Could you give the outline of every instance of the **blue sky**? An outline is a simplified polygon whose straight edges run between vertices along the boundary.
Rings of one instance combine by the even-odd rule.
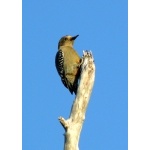
[[[88,1],[61,1],[57,0],[53,2],[46,0],[41,1],[29,0],[24,0],[23,3],[23,59],[23,108],[23,150],[47,150],[52,149],[56,150],[63,149],[64,139],[63,135],[64,131],[57,118],[61,116],[68,118],[71,106],[74,99],[74,95],[71,95],[67,89],[63,86],[57,73],[55,66],[55,55],[57,51],[57,45],[60,38],[65,35],[79,35],[75,42],[74,47],[81,57],[83,50],[91,50],[95,59],[96,71],[96,75],[95,82],[90,102],[87,110],[86,117],[81,134],[79,146],[81,150],[86,148],[90,149],[107,150],[127,150],[127,138],[128,122],[127,120],[128,110],[127,106],[128,102],[127,84],[128,80],[127,76],[128,58],[127,59],[128,51],[128,42],[127,0]]]

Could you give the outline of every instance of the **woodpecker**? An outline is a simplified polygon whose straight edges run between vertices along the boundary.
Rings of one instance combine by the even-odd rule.
[[[69,90],[71,94],[75,93],[76,96],[78,86],[78,82],[80,71],[80,64],[81,60],[79,56],[76,51],[75,51],[73,47],[74,41],[79,35],[73,36],[74,37],[67,35],[65,36],[64,36],[59,40],[58,47],[58,52],[56,54],[55,61],[55,65],[58,73],[61,78],[61,80],[65,87]]]

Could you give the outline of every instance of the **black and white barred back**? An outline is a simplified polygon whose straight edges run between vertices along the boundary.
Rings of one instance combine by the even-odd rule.
[[[67,78],[65,77],[64,64],[64,52],[63,54],[62,50],[59,50],[56,55],[55,61],[55,65],[57,69],[57,71],[59,75],[61,78],[61,80],[65,87],[68,88],[71,93],[73,93],[72,88],[73,90],[72,84],[68,82]]]

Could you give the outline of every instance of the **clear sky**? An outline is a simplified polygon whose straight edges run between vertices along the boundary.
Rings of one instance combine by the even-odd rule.
[[[81,134],[79,146],[81,150],[85,149],[92,150],[127,150],[128,142],[127,144],[128,118],[128,106],[127,108],[128,101],[127,84],[128,80],[127,75],[128,66],[127,62],[128,48],[128,42],[127,0],[109,0],[105,1],[101,0],[87,1],[66,1],[57,0],[53,1],[47,0],[24,0],[23,5],[23,86],[23,150],[62,150],[64,143],[64,130],[58,121],[58,117],[61,116],[68,118],[74,97],[62,84],[55,67],[55,57],[57,50],[58,42],[61,37],[65,35],[79,35],[75,42],[74,47],[81,57],[83,50],[91,50],[95,59],[96,71],[96,75],[94,87],[88,107],[85,120]]]

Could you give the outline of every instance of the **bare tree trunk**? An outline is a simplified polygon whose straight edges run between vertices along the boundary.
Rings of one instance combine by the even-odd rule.
[[[85,115],[88,104],[92,90],[94,82],[95,76],[95,66],[92,54],[91,52],[86,51],[82,53],[84,54],[83,55],[81,69],[80,83],[78,89],[77,94],[72,106],[69,119],[65,120],[63,117],[59,117],[59,120],[65,130],[65,137],[64,150],[79,150],[78,144],[79,142],[80,134],[85,117]]]

